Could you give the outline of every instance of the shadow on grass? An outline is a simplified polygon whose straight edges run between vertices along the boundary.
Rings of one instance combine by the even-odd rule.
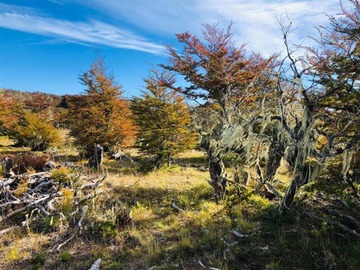
[[[222,269],[360,269],[360,250],[358,239],[345,234],[339,229],[325,222],[321,223],[301,214],[305,211],[320,216],[324,216],[324,209],[318,204],[301,204],[296,208],[280,213],[274,203],[257,195],[252,195],[234,205],[224,201],[217,204],[212,200],[212,189],[206,185],[201,185],[180,191],[163,188],[144,188],[135,186],[128,187],[116,187],[110,193],[101,195],[90,204],[87,219],[84,223],[87,227],[76,239],[65,246],[61,252],[47,254],[48,246],[41,247],[47,255],[45,266],[49,269],[88,269],[99,256],[104,260],[102,269],[148,269],[156,266],[156,269],[201,269],[199,261],[208,268],[213,267]],[[120,227],[116,220],[122,216],[121,206],[128,210],[131,221]],[[117,217],[101,223],[99,217],[104,218],[107,211]],[[63,233],[63,239],[72,233],[71,228]],[[100,229],[96,230],[90,224],[102,224]],[[70,258],[62,254],[72,251]],[[180,210],[173,208],[173,202]],[[80,242],[86,244],[74,246]],[[74,219],[72,226],[77,225]],[[240,234],[235,235],[233,229]]]

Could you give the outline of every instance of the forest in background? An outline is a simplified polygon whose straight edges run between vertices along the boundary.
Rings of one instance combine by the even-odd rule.
[[[291,25],[280,22],[286,55],[276,54],[267,57],[251,51],[246,45],[237,45],[232,41],[231,24],[226,30],[214,25],[204,25],[203,36],[199,37],[187,32],[177,35],[181,51],[168,46],[169,60],[144,80],[145,87],[140,96],[126,100],[114,77],[108,73],[103,59],[98,59],[79,77],[85,89],[83,94],[62,96],[1,90],[0,111],[1,158],[3,178],[0,183],[0,201],[1,265],[5,269],[45,269],[52,267],[58,269],[88,269],[92,266],[98,269],[358,269],[360,255],[359,152],[360,2],[353,0],[351,10],[342,10],[342,17],[329,17],[329,26],[319,27],[316,47],[294,46],[289,39]],[[32,240],[44,244],[22,247],[20,242]],[[179,76],[187,82],[186,87],[176,83]]]

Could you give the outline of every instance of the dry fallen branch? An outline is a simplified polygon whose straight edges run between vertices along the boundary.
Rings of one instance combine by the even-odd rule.
[[[93,189],[97,188],[106,178],[107,176],[107,172],[104,176],[94,183],[89,183],[83,184],[80,188],[80,190]]]
[[[177,212],[184,212],[184,210],[180,208],[175,204],[174,200],[172,200],[171,207]]]
[[[7,233],[12,231],[16,229],[20,229],[20,226],[13,226],[11,227],[10,227],[0,231],[0,236]]]
[[[233,229],[232,231],[231,229],[231,234],[238,238],[250,237],[249,236],[249,235],[242,234]]]
[[[321,223],[325,221],[329,224],[337,227],[343,230],[343,231],[360,238],[360,233],[355,230],[351,229],[338,221],[329,219],[324,220],[321,218],[312,214],[307,212],[303,212],[304,215],[310,218],[318,221],[321,222]]]
[[[104,176],[92,179],[82,179],[82,185],[75,185],[73,188],[65,187],[71,192],[76,195],[72,198],[72,204],[77,210],[65,216],[60,208],[62,199],[64,197],[63,186],[60,182],[53,180],[49,172],[40,172],[40,173],[25,175],[17,175],[6,178],[0,179],[0,222],[11,219],[11,227],[0,230],[0,235],[7,233],[17,228],[25,227],[29,229],[32,223],[39,220],[44,217],[50,218],[51,225],[56,215],[60,215],[61,220],[69,219],[81,210],[74,230],[70,237],[60,244],[55,248],[58,250],[77,236],[82,231],[87,212],[89,208],[86,204],[88,200],[95,197],[99,192],[99,188],[107,176],[107,172]]]
[[[100,257],[99,259],[98,259],[94,262],[89,270],[99,270],[100,268],[101,263],[102,261]]]

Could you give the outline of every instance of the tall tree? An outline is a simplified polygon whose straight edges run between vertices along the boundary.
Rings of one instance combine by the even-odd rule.
[[[217,196],[222,196],[225,191],[227,180],[225,174],[223,159],[224,154],[230,149],[243,147],[238,144],[247,133],[245,126],[252,126],[256,120],[264,99],[270,97],[271,83],[270,72],[275,64],[276,56],[265,58],[259,54],[246,52],[245,45],[236,46],[232,41],[231,26],[224,30],[220,29],[215,25],[205,25],[203,33],[203,40],[187,32],[177,35],[178,41],[184,45],[181,54],[174,48],[168,47],[170,57],[169,64],[162,67],[182,76],[189,85],[182,87],[175,87],[169,84],[169,87],[201,103],[210,104],[213,109],[208,112],[214,120],[211,130],[204,129],[198,124],[198,129],[205,140],[203,145],[207,151],[209,159],[209,171],[212,185]]]
[[[67,101],[69,108],[69,112],[68,116],[71,123],[71,133],[76,139],[76,144],[84,149],[87,155],[91,155],[94,149],[94,145],[99,144],[103,146],[105,150],[117,144],[131,144],[135,133],[135,128],[131,119],[131,112],[126,101],[121,97],[122,93],[120,86],[115,82],[114,78],[106,73],[104,63],[102,59],[98,59],[92,65],[89,71],[85,72],[81,75],[80,80],[86,87],[85,95],[69,96]]]
[[[136,123],[139,128],[137,135],[137,140],[136,145],[141,151],[150,155],[155,155],[155,167],[158,168],[167,162],[169,167],[171,157],[187,149],[191,149],[195,144],[196,137],[194,132],[190,130],[189,125],[191,121],[189,108],[182,97],[176,92],[167,87],[175,82],[173,76],[166,72],[161,75],[162,80],[159,80],[158,72],[154,71],[152,76],[145,80],[146,84],[146,90],[142,93],[141,97],[137,97],[132,100],[131,108]],[[165,78],[166,84],[163,83]]]

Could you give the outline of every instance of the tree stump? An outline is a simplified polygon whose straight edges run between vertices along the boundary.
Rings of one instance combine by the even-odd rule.
[[[5,178],[7,178],[16,174],[13,172],[13,168],[14,168],[16,164],[14,159],[9,157],[5,157],[2,161],[1,163],[3,176]]]
[[[103,161],[103,147],[101,145],[97,144],[98,145],[95,145],[94,155],[90,158],[88,162],[88,166],[91,168],[98,168],[102,165]]]

